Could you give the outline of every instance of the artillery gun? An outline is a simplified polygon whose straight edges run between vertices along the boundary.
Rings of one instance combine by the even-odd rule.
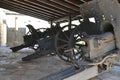
[[[24,39],[24,44],[23,44],[19,46],[10,48],[10,50],[11,48],[13,52],[15,52],[23,48],[28,47],[33,49],[36,51],[32,54],[22,58],[23,61],[27,61],[38,58],[45,55],[53,53],[56,54],[58,54],[59,57],[64,60],[70,62],[71,60],[69,59],[68,61],[69,56],[68,55],[66,56],[67,55],[62,55],[62,57],[60,56],[61,54],[59,55],[60,52],[65,53],[64,51],[68,49],[69,41],[70,36],[72,32],[75,28],[76,27],[78,26],[73,24],[69,25],[69,24],[62,27],[62,28],[58,25],[57,25],[54,27],[46,29],[44,32],[42,32],[38,30],[34,29],[35,28],[31,25],[27,25],[27,26],[29,30],[29,32],[23,37]],[[36,48],[33,47],[37,44],[39,46]],[[58,50],[63,49],[60,51]],[[79,56],[78,59],[80,58]]]
[[[28,25],[29,31],[32,34],[28,35],[25,35],[24,38],[24,42],[25,42],[24,46],[27,47],[31,47],[36,50],[35,51],[34,53],[29,55],[22,58],[23,61],[27,61],[38,58],[45,55],[53,53],[58,55],[61,59],[67,62],[69,62],[73,63],[76,68],[78,68],[80,67],[79,62],[83,61],[84,60],[90,61],[94,61],[96,58],[105,56],[107,52],[112,50],[115,49],[115,42],[114,37],[112,32],[106,32],[102,33],[96,29],[97,27],[98,26],[94,23],[88,21],[84,21],[86,22],[83,22],[79,25],[78,26],[73,24],[69,24],[62,27],[59,26],[50,28],[43,32],[38,31],[34,29],[31,25]],[[36,43],[39,46],[35,49],[34,47]],[[105,46],[111,46],[106,48],[108,49],[104,50],[104,48]],[[12,50],[14,51],[16,50],[13,46]],[[99,43],[100,40],[104,42],[103,43]],[[89,30],[86,28],[90,27],[91,29]],[[19,50],[19,49],[20,48],[16,49]],[[103,48],[101,48],[102,46]],[[105,40],[107,41],[104,41]],[[102,45],[99,45],[100,44]]]
[[[60,55],[57,53],[59,52],[58,49],[62,48],[61,52],[63,52],[64,54],[64,52],[68,47],[69,40],[71,32],[75,29],[76,26],[77,28],[77,25],[72,24],[70,25],[71,29],[70,31],[69,29],[69,25],[66,25],[62,27],[59,31],[55,31],[58,33],[47,37],[38,39],[37,42],[39,46],[35,53],[34,53],[23,58],[21,59],[24,61],[26,61],[38,58],[44,55],[46,55],[52,53]],[[69,61],[67,59],[63,59],[63,58],[59,56],[60,58],[66,61]],[[61,33],[65,35],[60,35],[62,34],[59,35],[60,32],[63,32]],[[68,56],[62,55],[67,58],[68,57],[70,56]]]
[[[50,36],[51,36],[57,33],[57,32],[60,28],[61,27],[56,27],[48,28],[43,32],[42,33],[40,29],[35,29],[32,25],[28,24],[30,25],[26,25],[29,30],[30,31],[26,32],[28,33],[23,36],[24,43],[20,45],[15,47],[11,47],[10,49],[14,52],[15,52],[27,47],[32,48],[32,49],[37,50],[38,46],[37,40],[40,39]]]

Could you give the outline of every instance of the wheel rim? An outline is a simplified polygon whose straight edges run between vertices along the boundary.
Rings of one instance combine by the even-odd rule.
[[[72,32],[74,29],[74,27],[78,27],[76,26],[78,25],[72,25],[74,24],[70,25],[73,26],[73,28],[69,30],[69,25],[64,26],[61,30],[57,33],[55,41],[55,46],[57,54],[62,60],[69,62],[71,62],[71,58],[70,58],[68,53],[64,51],[67,50],[69,48],[69,44],[70,36]]]

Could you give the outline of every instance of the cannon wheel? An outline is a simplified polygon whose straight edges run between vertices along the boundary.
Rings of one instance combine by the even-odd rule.
[[[68,49],[69,44],[70,36],[74,28],[78,26],[77,25],[71,24],[70,28],[71,26],[71,29],[69,29],[69,25],[64,26],[57,34],[55,38],[55,46],[57,54],[61,59],[67,62],[71,62],[71,58],[69,56],[68,52],[65,51]]]

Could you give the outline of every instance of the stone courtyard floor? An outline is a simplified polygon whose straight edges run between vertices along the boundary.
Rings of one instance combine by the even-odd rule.
[[[63,61],[58,57],[56,56],[52,56],[48,55],[35,60],[25,62],[21,61],[21,58],[27,55],[34,53],[34,51],[30,49],[23,49],[15,53],[14,53],[7,47],[0,47],[0,80],[37,80],[41,79],[41,78],[51,74],[52,73],[54,73],[63,69],[70,66],[70,64]],[[89,80],[120,80],[120,63],[119,63],[117,64],[111,69],[101,73],[102,74],[98,74],[100,75],[94,78]]]
[[[7,47],[8,48],[4,47],[0,47],[0,80],[37,80],[52,73],[56,72],[70,65],[66,63],[60,59],[58,58],[60,57],[54,56],[45,56],[38,59],[26,62],[22,62],[21,59],[21,58],[25,56],[33,53],[34,51],[29,49],[25,49],[21,50],[16,53],[14,53]]]

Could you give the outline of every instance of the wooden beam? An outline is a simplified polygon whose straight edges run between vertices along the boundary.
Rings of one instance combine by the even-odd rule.
[[[48,10],[52,12],[58,13],[64,15],[68,13],[55,7],[50,6],[46,4],[40,3],[36,2],[38,1],[32,0],[34,1],[24,0],[24,2],[26,2],[30,4],[30,5],[34,5],[40,7],[38,8],[43,8]]]
[[[36,0],[38,3],[41,2],[39,3],[46,4],[55,8],[57,8],[66,12],[72,13],[76,13],[77,12],[71,9],[60,5],[52,2],[48,0]]]
[[[77,7],[68,3],[63,0],[49,0],[60,5],[71,9],[77,11],[79,11],[79,7]]]
[[[39,7],[37,7],[33,5],[31,5],[27,3],[21,2],[23,1],[13,0],[9,0],[9,2],[10,2],[21,5],[23,6],[23,5],[28,7],[32,9],[34,9],[38,11],[42,11],[42,12],[51,14],[55,16],[61,16],[63,15],[53,12],[50,11]]]
[[[37,9],[30,8],[27,6],[22,5],[14,3],[15,2],[7,1],[1,1],[5,3],[4,4],[8,3],[6,4],[16,7],[14,6],[20,7],[24,9],[27,9],[27,11],[32,11],[38,13],[40,15],[41,14],[46,16],[50,16],[56,18],[61,17],[59,16],[58,16],[51,14],[40,11],[36,10]],[[6,6],[6,5],[5,4],[5,6]]]
[[[11,6],[7,7],[2,5],[0,5],[1,8],[8,9],[12,11],[17,11],[18,13],[22,11],[22,14],[34,17],[37,18],[48,21],[50,19],[46,17],[45,18],[35,14],[36,13],[32,13],[27,11],[23,11],[20,9],[21,10],[17,10],[20,8],[17,9]],[[29,14],[30,15],[28,15],[28,14]]]
[[[93,66],[89,68],[84,70],[84,71],[78,73],[65,79],[62,80],[88,80],[98,75],[98,66]]]
[[[0,1],[2,4],[1,3],[0,7],[3,8],[13,11],[27,15],[34,17],[44,19],[42,20],[46,20],[50,19],[50,16],[44,15],[45,14],[40,14],[34,11],[30,10],[27,9],[22,7],[16,6],[15,5],[4,2],[2,2]]]
[[[91,0],[81,0],[79,1],[86,2],[93,1]]]
[[[74,5],[78,7],[80,7],[80,3],[81,4],[85,3],[79,0],[63,0]]]

